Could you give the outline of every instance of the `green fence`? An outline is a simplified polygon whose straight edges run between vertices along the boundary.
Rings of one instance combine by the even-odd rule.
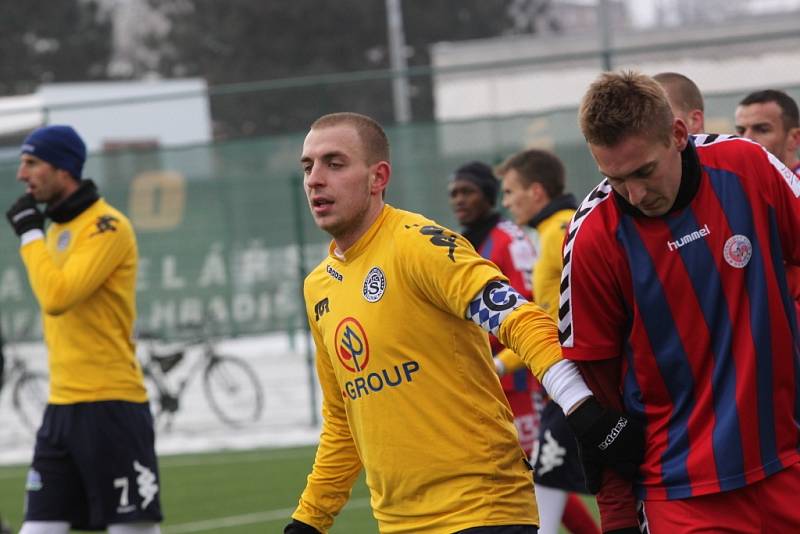
[[[193,323],[211,315],[228,335],[302,329],[305,319],[301,293],[302,278],[326,253],[328,238],[313,226],[302,191],[299,159],[304,133],[238,141],[180,149],[97,154],[91,156],[84,174],[96,180],[104,197],[131,217],[138,235],[141,260],[138,287],[139,326],[148,330],[173,331],[183,323]],[[527,145],[551,148],[564,160],[568,173],[568,189],[582,197],[600,178],[577,129],[575,108],[539,114],[440,124],[414,124],[388,129],[392,147],[393,175],[386,200],[395,206],[424,213],[445,225],[455,226],[447,201],[447,180],[453,169],[467,160],[480,159],[494,164]],[[12,231],[3,223],[0,232],[0,315],[3,330],[9,339],[40,337],[38,309],[31,295]],[[743,93],[707,96],[707,130],[731,133],[733,109]],[[0,190],[0,206],[9,206],[23,188],[14,182],[16,160],[0,161],[0,177],[6,185]],[[800,86],[788,90],[800,101]]]

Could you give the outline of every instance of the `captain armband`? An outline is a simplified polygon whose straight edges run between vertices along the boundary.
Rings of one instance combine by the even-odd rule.
[[[469,304],[466,314],[466,318],[472,320],[488,332],[496,336],[502,323],[511,312],[528,301],[506,281],[495,280],[488,283]]]

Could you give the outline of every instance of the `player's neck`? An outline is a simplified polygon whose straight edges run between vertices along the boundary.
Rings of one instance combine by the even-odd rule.
[[[338,236],[334,236],[334,242],[335,246],[333,252],[338,258],[344,258],[346,251],[359,241],[364,234],[366,234],[383,211],[384,203],[382,200],[369,207],[360,220],[352,228]]]

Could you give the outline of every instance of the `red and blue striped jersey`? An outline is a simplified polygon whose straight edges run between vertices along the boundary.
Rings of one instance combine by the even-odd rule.
[[[800,266],[800,178],[755,143],[731,136],[696,135],[683,152],[683,175],[678,198],[685,202],[662,217],[646,217],[615,193],[606,179],[587,196],[572,220],[564,249],[559,328],[565,357],[574,360],[598,360],[622,357],[620,388],[626,412],[647,422],[646,455],[634,487],[638,497],[656,500],[678,499],[735,489],[755,482],[799,461],[798,446],[800,438],[800,348],[795,307],[787,287],[786,264]]]

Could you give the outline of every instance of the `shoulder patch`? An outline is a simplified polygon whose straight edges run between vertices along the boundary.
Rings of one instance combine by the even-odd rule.
[[[405,229],[415,230],[424,236],[430,236],[429,242],[436,246],[446,248],[448,257],[451,261],[455,262],[454,252],[458,245],[457,243],[458,235],[442,227],[435,225],[425,225],[413,224],[411,225],[405,225]]]
[[[90,237],[107,232],[116,232],[118,227],[119,219],[112,215],[100,215],[95,222],[96,231],[91,234],[90,233]]]

